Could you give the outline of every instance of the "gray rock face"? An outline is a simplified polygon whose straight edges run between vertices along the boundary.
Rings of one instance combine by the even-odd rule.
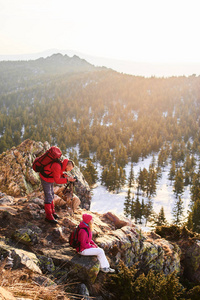
[[[181,270],[180,257],[181,252],[178,246],[174,246],[169,242],[163,239],[159,238],[153,240],[147,237],[142,234],[135,228],[128,226],[120,228],[114,231],[110,234],[105,234],[101,237],[97,237],[96,241],[100,247],[104,248],[106,253],[114,264],[118,264],[120,260],[123,260],[126,265],[130,266],[137,262],[139,263],[139,267],[145,271],[150,269],[155,270],[160,272],[163,271],[167,275],[176,270],[179,275]]]

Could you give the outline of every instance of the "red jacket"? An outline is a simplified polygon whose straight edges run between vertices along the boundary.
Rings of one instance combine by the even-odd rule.
[[[56,162],[55,162],[44,167],[44,172],[52,176],[52,178],[48,178],[44,177],[41,173],[39,174],[40,176],[44,181],[59,184],[66,184],[67,182],[67,178],[65,178],[63,173],[66,169],[67,163],[68,163],[68,159],[64,159],[62,163],[60,164]]]
[[[89,226],[88,226],[83,222],[82,221],[79,225],[80,228],[87,228],[88,232],[88,233],[84,230],[79,230],[78,236],[78,240],[80,243],[80,251],[78,246],[76,249],[77,252],[81,252],[86,249],[91,248],[98,248],[98,247],[94,242],[92,239],[92,231],[91,231]],[[89,237],[88,235],[89,232]]]

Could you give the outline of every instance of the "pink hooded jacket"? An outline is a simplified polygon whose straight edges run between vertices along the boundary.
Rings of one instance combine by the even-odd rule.
[[[76,249],[77,252],[81,252],[86,249],[91,248],[98,248],[98,247],[94,242],[92,239],[92,231],[91,231],[89,226],[88,226],[82,221],[79,225],[80,228],[86,228],[87,228],[88,232],[88,233],[84,230],[82,230],[80,229],[78,234],[78,240],[80,243],[80,247],[77,248]],[[89,232],[89,237],[88,235]],[[80,251],[79,249],[80,248]]]

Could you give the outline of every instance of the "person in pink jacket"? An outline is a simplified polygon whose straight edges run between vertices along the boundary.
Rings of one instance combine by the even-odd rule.
[[[113,269],[111,269],[108,261],[105,255],[105,253],[103,249],[98,247],[94,242],[92,239],[92,230],[93,220],[91,215],[87,214],[83,214],[82,217],[82,222],[80,222],[79,227],[80,229],[78,235],[79,247],[76,248],[76,251],[80,254],[86,256],[97,256],[98,259],[100,263],[100,269],[102,272],[109,273],[113,273],[116,271]],[[83,228],[87,228],[87,231],[84,229]]]

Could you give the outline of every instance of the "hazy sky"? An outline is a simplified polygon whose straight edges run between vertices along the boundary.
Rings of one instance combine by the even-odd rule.
[[[0,55],[35,53],[54,48],[62,50],[73,50],[96,56],[129,60],[141,62],[200,62],[200,40],[199,36],[200,24],[200,19],[199,15],[200,7],[200,0],[81,0],[0,0]]]

